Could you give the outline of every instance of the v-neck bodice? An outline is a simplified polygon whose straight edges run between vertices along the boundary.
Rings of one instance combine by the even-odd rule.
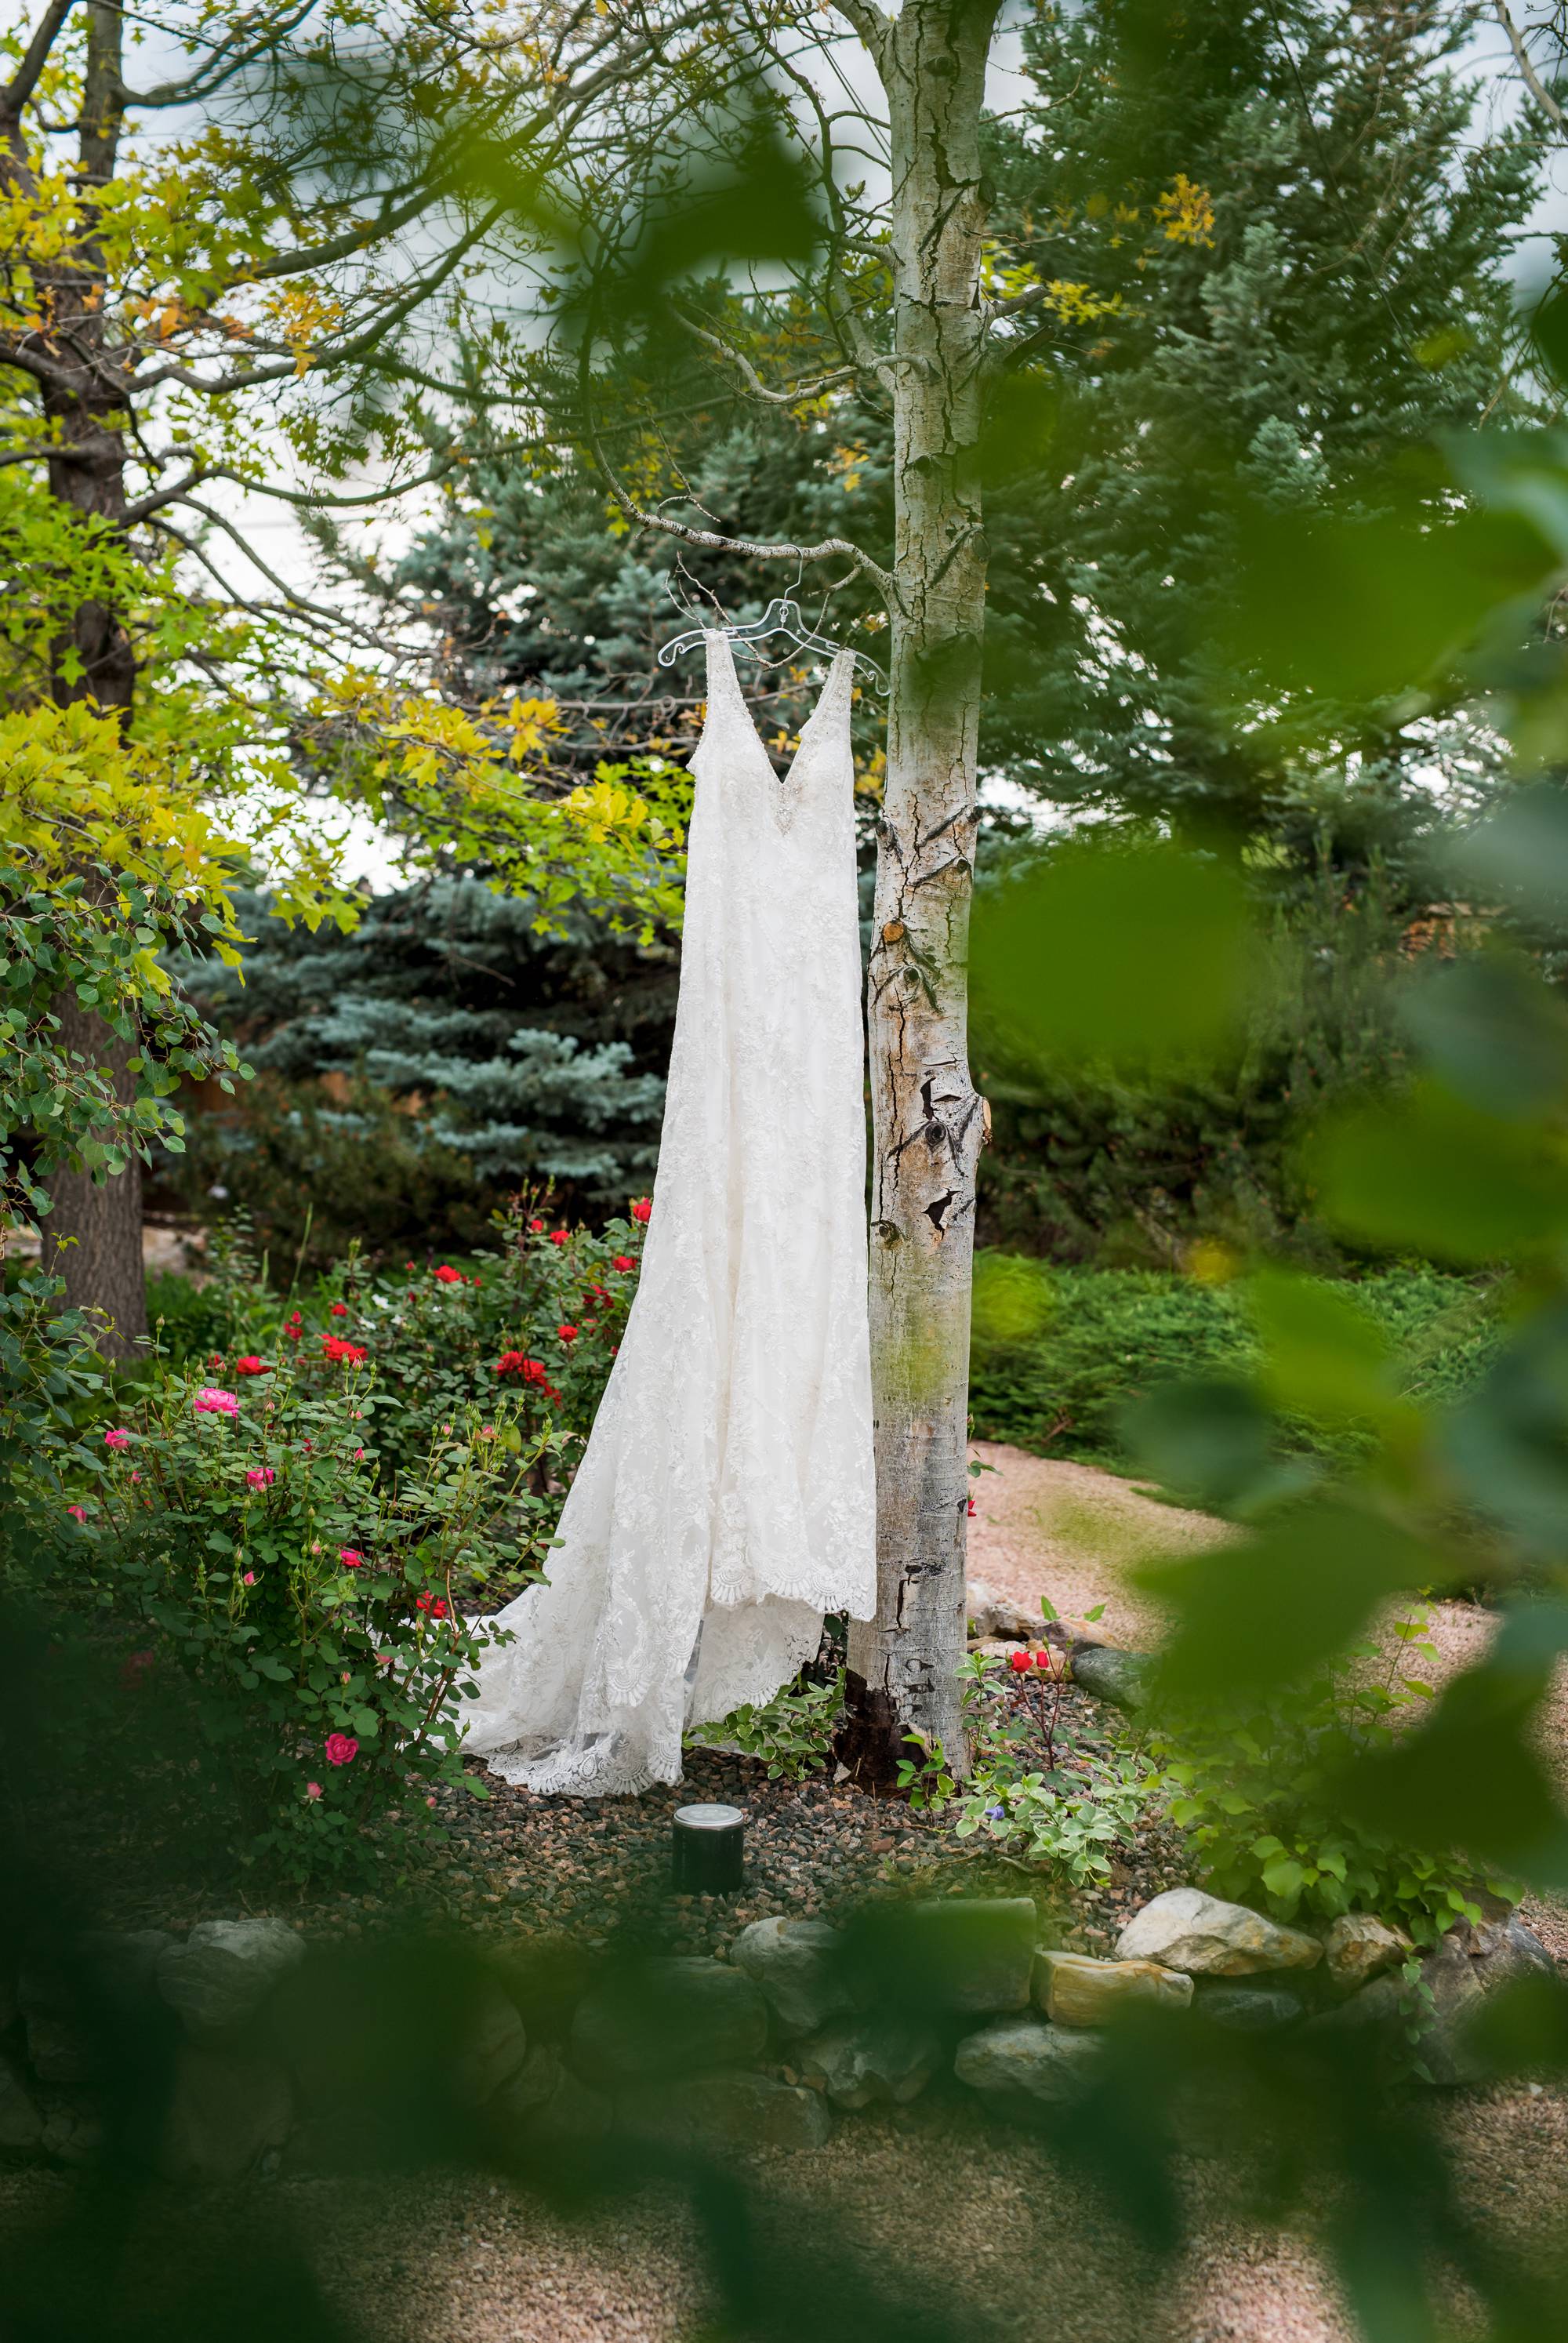
[[[742,773],[760,785],[759,802],[783,830],[793,826],[801,800],[847,786],[852,796],[853,769],[849,729],[854,654],[848,648],[838,651],[813,710],[802,729],[791,762],[782,776],[777,775],[741,691],[729,637],[714,629],[706,636],[708,698],[703,730],[691,763],[699,777],[711,767],[729,775],[719,785],[732,790],[740,786]]]

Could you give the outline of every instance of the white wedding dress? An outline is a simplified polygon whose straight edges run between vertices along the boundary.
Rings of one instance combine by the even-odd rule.
[[[625,1793],[680,1779],[682,1729],[771,1697],[816,1650],[825,1610],[869,1618],[875,1606],[874,1493],[867,1294],[863,1049],[849,727],[852,657],[839,653],[786,778],[777,778],[742,698],[727,639],[709,635],[707,719],[695,756],[680,986],[658,1173],[638,1291],[548,1560],[548,1584],[528,1590],[492,1622],[515,1639],[484,1653],[466,1744],[504,1778],[542,1792]]]

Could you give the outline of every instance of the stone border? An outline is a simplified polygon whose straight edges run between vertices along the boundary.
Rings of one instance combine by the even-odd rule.
[[[955,1897],[870,1906],[850,1928],[777,1915],[746,1927],[726,1960],[676,1956],[611,1967],[563,1938],[474,1961],[425,2023],[416,1979],[396,1984],[438,2069],[446,2099],[500,2156],[608,2141],[706,2150],[820,2147],[838,2113],[910,2102],[944,2068],[1001,2111],[1018,2115],[1068,2099],[1081,2087],[1100,2029],[1130,2004],[1193,2011],[1227,2030],[1361,2026],[1424,2010],[1418,2075],[1450,2085],[1483,2078],[1464,2050],[1464,2021],[1483,1995],[1553,1963],[1517,1918],[1455,1930],[1422,1959],[1419,1997],[1402,1974],[1410,1941],[1372,1916],[1352,1915],[1312,1935],[1184,1886],[1154,1898],[1127,1924],[1111,1961],[1041,1947],[1031,1899]],[[97,2144],[90,2048],[74,2021],[74,1979],[114,2021],[168,2041],[175,2079],[158,2159],[167,2178],[210,2182],[355,2165],[366,2139],[352,2113],[367,2079],[353,2065],[369,1952],[315,1946],[277,1919],[199,1923],[182,1939],[154,1930],[83,1936],[65,1961],[25,1963],[14,1983],[0,1977],[0,2152],[69,2164],[89,2162]],[[393,2095],[403,2076],[370,2078]]]

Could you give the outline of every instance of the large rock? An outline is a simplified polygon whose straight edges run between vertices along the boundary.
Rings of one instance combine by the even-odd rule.
[[[1149,1656],[1104,1645],[1075,1642],[1071,1648],[1072,1680],[1100,1700],[1134,1714],[1147,1704],[1154,1664]]]
[[[813,2033],[833,2016],[853,2007],[853,1999],[844,1971],[839,1932],[824,1922],[773,1916],[755,1922],[743,1930],[731,1947],[730,1961],[760,1988],[785,2034]]]
[[[643,2085],[622,2096],[617,2105],[617,2127],[632,2140],[718,2152],[733,2147],[774,2147],[793,2150],[813,2149],[825,2145],[832,2131],[832,2116],[819,2092],[788,2085],[769,2076],[752,2072],[716,2072],[671,2083]]]
[[[856,1948],[861,1976],[875,1999],[889,1995],[930,2009],[982,2015],[1026,2008],[1039,1932],[1038,1916],[1030,1898],[979,1898],[950,1896],[882,1907],[865,1916]]]
[[[277,2064],[227,2048],[191,2043],[181,2050],[166,2127],[160,2161],[166,2177],[210,2182],[236,2181],[253,2172],[266,2156],[284,2147],[294,2118],[292,2096],[286,2076]]]
[[[553,2149],[579,2150],[604,2139],[614,2117],[609,2097],[571,2072],[555,2047],[542,2045],[531,2048],[521,2066],[485,2105],[484,2121],[501,2151],[548,2152]]]
[[[528,2047],[526,2031],[514,2006],[498,1986],[482,1988],[465,2024],[463,2046],[457,2062],[453,2081],[458,2097],[468,2105],[482,2105],[524,2066]]]
[[[1411,1939],[1401,1930],[1371,1915],[1352,1912],[1336,1918],[1324,1937],[1324,1964],[1331,1979],[1343,1991],[1353,1991],[1383,1971],[1402,1963],[1414,1950]]]
[[[572,2016],[600,1965],[583,1944],[560,1933],[531,1940],[503,1953],[497,1965],[500,1981],[522,2019],[530,2042],[564,2040]]]
[[[25,2152],[36,2148],[43,2140],[44,2120],[22,2078],[10,2060],[0,2053],[0,2151]]]
[[[1386,1972],[1375,1977],[1337,2009],[1314,2021],[1315,2026],[1338,2031],[1376,2026],[1386,2030],[1400,2056],[1413,2056],[1429,2082],[1449,2087],[1488,2080],[1489,2068],[1468,2038],[1471,2025],[1489,1994],[1535,1975],[1555,1976],[1557,1967],[1539,1937],[1515,1917],[1473,1928],[1463,1924],[1446,1934],[1421,1961],[1422,1994],[1409,1988],[1402,1976]],[[1412,2046],[1406,2037],[1412,2027],[1417,2035]]]
[[[1192,1887],[1178,1887],[1151,1899],[1123,1928],[1116,1948],[1119,1959],[1148,1959],[1192,1976],[1238,1976],[1262,1971],[1311,1967],[1322,1958],[1322,1946],[1315,1937],[1275,1923],[1244,1906],[1222,1901]]]
[[[1040,1639],[1045,1621],[1038,1609],[1031,1613],[979,1579],[970,1579],[966,1588],[966,1617],[971,1640],[1015,1643]]]
[[[1232,2031],[1267,2032],[1299,2022],[1306,2012],[1302,1996],[1287,1986],[1271,1984],[1256,1987],[1221,1982],[1206,1986],[1199,1995],[1198,2012],[1211,2022]]]
[[[1031,1988],[1034,2004],[1055,2024],[1081,2027],[1101,2026],[1111,2021],[1120,2010],[1134,2003],[1183,2009],[1191,2002],[1194,1989],[1191,1978],[1149,1960],[1110,1961],[1066,1952],[1043,1950],[1036,1956]]]
[[[191,1929],[184,1944],[171,1944],[156,1957],[156,1971],[158,1990],[194,2034],[212,2034],[246,2022],[261,2005],[277,1980],[304,1958],[305,1939],[280,1921],[266,1918],[233,1922],[216,1921],[198,1924]]]
[[[941,2043],[935,2030],[922,2020],[895,2013],[883,2012],[835,2019],[794,2053],[794,2065],[806,2081],[823,2090],[837,2107],[852,2110],[874,2104],[905,2104],[924,2089],[942,2057]]]
[[[1092,2035],[1060,2027],[1038,2016],[996,2019],[960,2043],[953,2066],[958,2080],[1015,2111],[1068,2101],[1085,2087],[1088,2070],[1099,2053]]]
[[[758,1986],[740,1971],[708,1958],[658,1959],[604,1978],[578,2004],[569,2034],[571,2064],[589,2081],[612,2091],[641,2080],[755,2061],[765,2046],[768,2034],[768,2007]]]

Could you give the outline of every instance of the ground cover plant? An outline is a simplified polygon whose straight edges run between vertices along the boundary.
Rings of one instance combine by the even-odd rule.
[[[1187,1272],[1056,1265],[992,1251],[978,1259],[970,1387],[972,1426],[977,1436],[1124,1469],[1140,1462],[1128,1421],[1134,1403],[1162,1384],[1188,1377],[1244,1378],[1257,1366],[1263,1346],[1245,1260],[1217,1247],[1199,1248]],[[1395,1348],[1402,1387],[1412,1400],[1441,1405],[1478,1383],[1503,1342],[1507,1289],[1495,1273],[1466,1277],[1422,1263],[1372,1269],[1353,1279],[1322,1281],[1351,1296]],[[1358,1435],[1342,1421],[1296,1410],[1281,1420],[1282,1443],[1292,1453],[1340,1464],[1354,1457]]]

